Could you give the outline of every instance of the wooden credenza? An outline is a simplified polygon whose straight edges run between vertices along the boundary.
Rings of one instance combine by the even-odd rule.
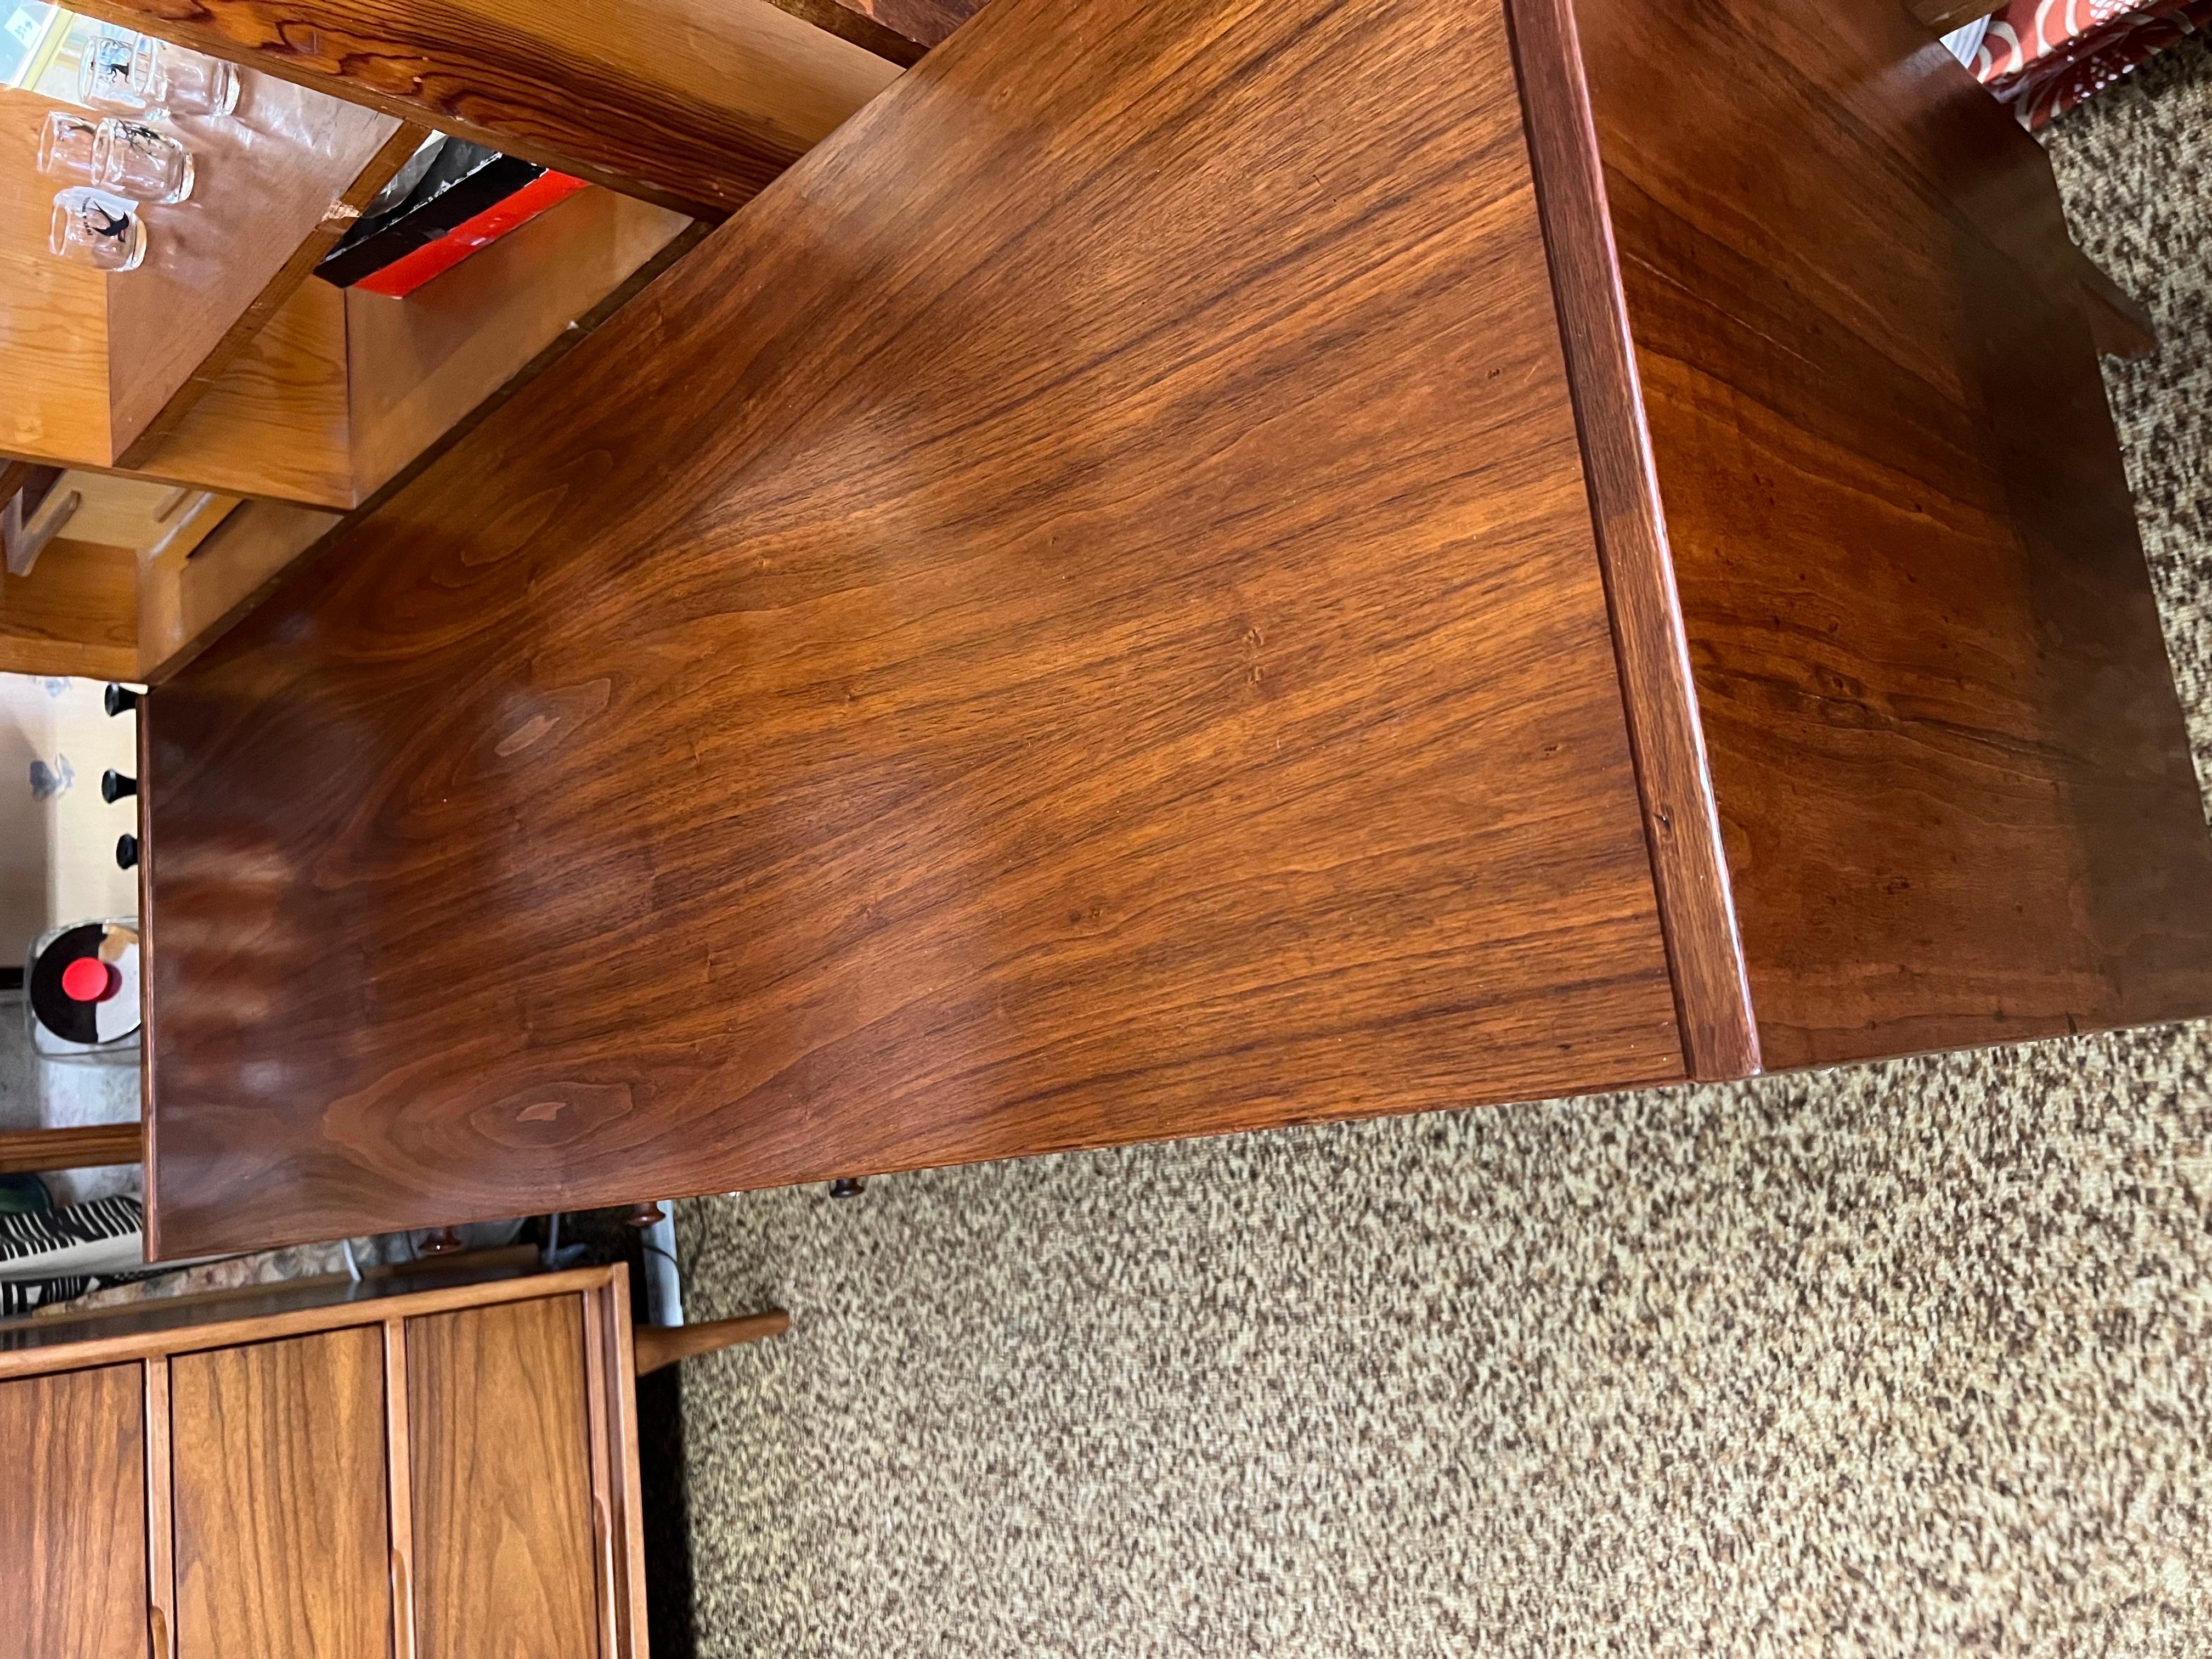
[[[157,1304],[110,1317],[37,1322],[0,1331],[0,1460],[9,1493],[0,1510],[0,1560],[8,1563],[13,1604],[0,1625],[0,1659],[234,1659],[245,1655],[313,1655],[325,1659],[644,1659],[647,1647],[627,1284],[621,1269],[599,1268],[422,1288],[368,1285],[343,1302],[279,1289],[210,1310]]]
[[[1781,0],[994,0],[604,326],[149,693],[142,729],[149,1237],[168,1255],[1165,1137],[1753,1073],[2212,1012],[2212,853],[2096,359],[2112,303],[2069,240],[2041,150],[1894,0],[1812,9]]]

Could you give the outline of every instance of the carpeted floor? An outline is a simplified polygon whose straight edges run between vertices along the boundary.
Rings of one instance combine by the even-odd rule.
[[[2212,1654],[2212,1027],[2190,1027],[1715,1088],[1405,1119],[889,1178],[848,1203],[810,1189],[690,1204],[678,1215],[694,1318],[782,1304],[795,1319],[787,1340],[696,1363],[684,1385],[697,1636],[705,1656],[1644,1654]],[[2110,377],[2204,774],[2212,777],[2212,49],[2187,48],[2063,122],[2051,145],[2084,241],[2157,312],[2164,352]]]

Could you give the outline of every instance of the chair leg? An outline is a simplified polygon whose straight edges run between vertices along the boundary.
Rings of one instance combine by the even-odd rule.
[[[781,1334],[789,1328],[789,1316],[782,1310],[773,1310],[746,1316],[676,1327],[638,1326],[634,1332],[635,1371],[641,1376],[688,1358]]]

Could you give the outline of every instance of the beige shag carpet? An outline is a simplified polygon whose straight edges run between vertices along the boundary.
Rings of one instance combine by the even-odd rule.
[[[806,1189],[684,1205],[678,1221],[693,1318],[786,1305],[789,1337],[691,1365],[683,1408],[698,1650],[707,1656],[1429,1656],[1455,1654],[2212,1655],[2212,1029],[2191,1026],[1713,1088],[1449,1114],[891,1177],[848,1203]],[[2212,777],[2212,48],[2189,46],[2061,122],[2048,137],[2082,239],[2158,314],[2164,351],[2109,376],[2200,756]]]

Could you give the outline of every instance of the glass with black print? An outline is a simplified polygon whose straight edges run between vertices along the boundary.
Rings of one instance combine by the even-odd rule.
[[[57,257],[101,271],[117,273],[135,270],[145,258],[148,242],[146,228],[136,205],[128,199],[88,185],[63,190],[54,197],[49,248]]]
[[[191,152],[179,139],[142,121],[113,116],[95,123],[65,111],[49,112],[42,127],[38,155],[40,171],[52,177],[78,180],[145,205],[164,205],[179,202],[190,196],[195,168]]]
[[[112,116],[99,124],[92,151],[93,184],[147,205],[162,205],[181,202],[190,195],[195,177],[192,153],[175,137],[139,121]]]
[[[137,114],[148,111],[149,102],[131,87],[131,70],[138,42],[137,33],[104,24],[84,45],[79,65],[77,102],[97,110]]]

